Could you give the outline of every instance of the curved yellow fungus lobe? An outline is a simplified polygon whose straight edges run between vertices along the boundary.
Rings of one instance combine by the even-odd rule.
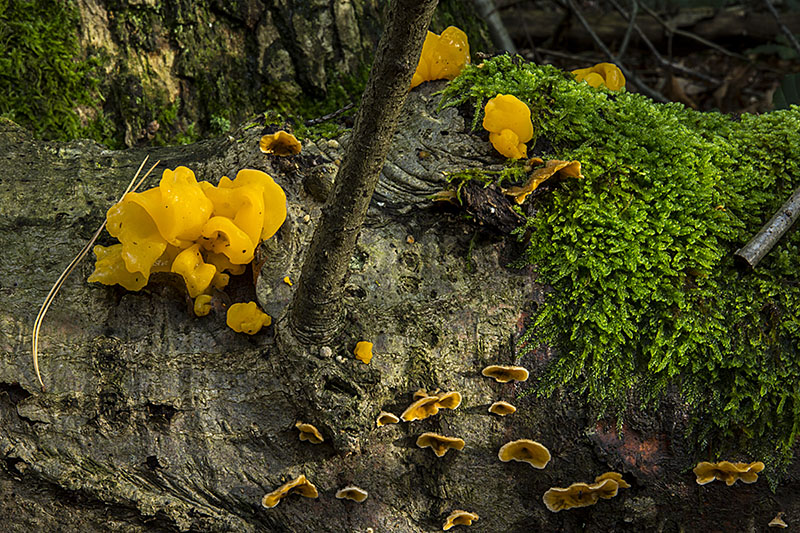
[[[612,63],[603,62],[597,64],[592,67],[573,70],[572,73],[578,82],[584,81],[591,86],[596,88],[604,86],[613,91],[618,91],[625,87],[626,81],[624,76],[619,67]]]
[[[373,348],[373,343],[365,341],[361,341],[357,343],[354,352],[355,358],[365,363],[365,364],[369,364],[373,356],[372,350]]]
[[[302,148],[300,141],[293,135],[283,130],[281,130],[273,134],[263,136],[260,140],[259,147],[262,152],[268,154],[272,154],[280,156],[287,156],[299,154]]]
[[[505,157],[515,159],[526,157],[527,151],[526,143],[533,138],[533,128],[530,110],[526,104],[513,95],[498,94],[497,96],[489,100],[484,109],[483,128],[490,132],[490,143]]]
[[[426,81],[442,79],[453,80],[470,61],[468,38],[464,32],[453,26],[449,26],[439,36],[429,31],[424,42],[419,61],[411,83],[411,89]]]
[[[479,516],[475,513],[468,512],[463,510],[455,510],[447,517],[442,529],[446,531],[457,525],[463,525],[468,526],[472,524],[472,521],[478,520]]]
[[[581,483],[583,482],[574,483],[567,488],[551,487],[543,496],[543,501],[548,510],[555,512],[594,505],[600,499],[609,499],[614,497],[618,494],[619,485],[612,479],[608,478],[593,484]]]
[[[211,304],[212,296],[207,294],[201,294],[195,298],[193,309],[195,315],[199,317],[206,316],[210,313],[212,305]]]
[[[236,332],[241,332],[253,335],[259,332],[262,327],[271,325],[271,317],[259,309],[255,302],[248,302],[246,303],[237,303],[230,306],[227,312],[226,319],[227,325]]]
[[[758,475],[765,467],[764,462],[742,463],[740,462],[734,463],[727,461],[723,461],[716,463],[704,462],[700,462],[693,470],[696,476],[696,482],[700,485],[704,485],[715,480],[725,481],[728,486],[733,485],[736,481],[740,480],[744,483],[753,483],[757,481]]]
[[[312,483],[306,479],[305,475],[300,475],[295,479],[286,483],[274,491],[265,495],[262,500],[262,505],[266,508],[273,508],[286,496],[290,494],[298,494],[305,497],[314,498],[318,498],[318,491]]]
[[[111,285],[119,284],[130,290],[138,290],[145,286],[152,272],[173,272],[183,276],[190,296],[194,298],[208,290],[209,285],[221,290],[228,284],[230,274],[241,274],[253,259],[255,246],[274,235],[283,223],[287,214],[285,193],[267,173],[252,169],[241,169],[233,181],[223,176],[218,186],[196,180],[193,172],[184,166],[165,170],[158,186],[140,193],[132,192],[125,195],[121,201],[110,208],[107,214],[107,229],[121,243],[108,248],[95,248],[97,262],[89,280]]]

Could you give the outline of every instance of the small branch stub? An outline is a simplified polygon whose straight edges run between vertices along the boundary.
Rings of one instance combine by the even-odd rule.
[[[734,256],[737,263],[754,269],[760,261],[775,245],[782,236],[793,224],[800,214],[800,189],[799,187],[775,214],[747,244],[735,252]]]

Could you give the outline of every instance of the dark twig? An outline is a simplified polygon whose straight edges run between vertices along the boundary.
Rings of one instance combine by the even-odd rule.
[[[633,30],[636,26],[635,22],[638,11],[638,0],[631,0],[631,13],[629,23],[625,34],[617,55],[620,59],[624,56],[631,38]]]
[[[717,44],[691,32],[677,28],[673,25],[664,20],[651,8],[644,3],[643,2],[642,8],[666,30],[670,33],[688,38],[714,49],[725,55],[739,59],[746,62],[750,62],[748,58],[740,54],[731,51]]]
[[[797,219],[800,214],[800,188],[798,188],[773,216],[745,246],[735,252],[734,257],[738,263],[754,268],[759,262],[775,245],[778,241]]]
[[[773,5],[770,0],[764,0],[764,2],[775,19],[778,25],[783,33],[787,38],[792,45],[796,52],[800,55],[800,45],[789,28],[784,24],[781,19],[779,14]]]
[[[305,121],[305,126],[313,126],[332,119],[340,115],[354,107],[355,103],[351,102],[343,107],[328,114],[321,117],[316,118]]]
[[[668,102],[669,100],[662,94],[656,90],[648,86],[632,71],[626,68],[623,62],[611,52],[602,40],[595,32],[573,0],[567,0],[569,8],[586,30],[603,53],[614,63],[620,68],[626,78],[639,88],[642,93],[659,102]]]
[[[495,47],[513,54],[517,52],[516,48],[496,8],[493,0],[472,0],[475,6],[487,25]]]

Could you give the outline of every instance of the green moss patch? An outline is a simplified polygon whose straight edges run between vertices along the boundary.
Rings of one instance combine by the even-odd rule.
[[[800,183],[800,108],[738,117],[696,112],[677,104],[656,104],[641,95],[597,90],[552,67],[522,63],[504,55],[469,68],[443,92],[443,106],[474,104],[476,125],[485,101],[499,93],[514,94],[531,106],[537,138],[547,141],[546,157],[581,161],[586,180],[563,180],[551,193],[534,200],[536,210],[520,233],[528,242],[523,262],[537,266],[541,281],[553,287],[520,341],[520,358],[541,343],[550,343],[558,350],[533,390],[546,395],[565,385],[585,394],[600,414],[622,413],[633,396],[651,403],[672,386],[690,407],[698,443],[719,452],[737,450],[788,458],[799,429],[800,407],[800,231],[791,230],[753,273],[737,271],[732,254],[753,236]]]

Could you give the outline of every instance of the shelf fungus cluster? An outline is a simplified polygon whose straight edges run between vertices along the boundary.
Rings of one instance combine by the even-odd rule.
[[[442,529],[446,531],[457,525],[461,525],[470,526],[474,520],[475,522],[480,518],[477,514],[462,510],[454,510],[446,519]]]
[[[305,478],[305,474],[300,476],[286,483],[274,491],[265,495],[262,500],[262,505],[267,508],[273,508],[286,496],[290,494],[298,494],[305,497],[312,498],[317,498],[319,494],[315,486]]]
[[[505,401],[497,401],[492,403],[488,410],[491,413],[500,416],[506,416],[515,412],[517,408],[510,403]]]
[[[616,496],[620,488],[630,488],[629,484],[622,479],[622,475],[616,472],[608,472],[596,478],[594,483],[590,484],[581,482],[575,483],[566,488],[553,487],[543,494],[543,501],[548,510],[555,512],[594,505],[601,499],[610,499]]]
[[[438,394],[428,395],[423,391],[416,391],[415,398],[419,396],[421,392],[426,395],[418,398],[402,413],[400,418],[406,422],[417,420],[421,420],[437,414],[440,409],[455,409],[461,404],[462,398],[461,394],[455,391]]]
[[[526,462],[535,468],[542,469],[547,465],[551,458],[549,450],[541,444],[535,441],[527,439],[519,439],[507,443],[502,446],[498,452],[498,458],[503,462],[515,461]]]
[[[482,375],[488,377],[495,379],[498,383],[507,383],[511,381],[516,381],[523,382],[527,380],[529,376],[529,372],[525,368],[518,366],[494,365],[486,366],[482,371]]]
[[[430,432],[426,432],[419,436],[416,442],[416,445],[421,448],[430,447],[437,456],[442,458],[449,449],[462,450],[465,445],[465,441],[459,438],[453,437],[449,437]]]
[[[762,471],[765,467],[764,462],[742,463],[741,462],[733,463],[726,461],[715,463],[701,462],[693,469],[696,479],[697,484],[704,485],[715,480],[723,481],[729,486],[733,485],[736,481],[740,480],[744,483],[755,483],[758,479],[758,473]]]
[[[298,421],[295,426],[299,431],[299,439],[302,441],[308,441],[313,444],[317,444],[322,443],[324,439],[320,432],[311,424],[309,424]]]

